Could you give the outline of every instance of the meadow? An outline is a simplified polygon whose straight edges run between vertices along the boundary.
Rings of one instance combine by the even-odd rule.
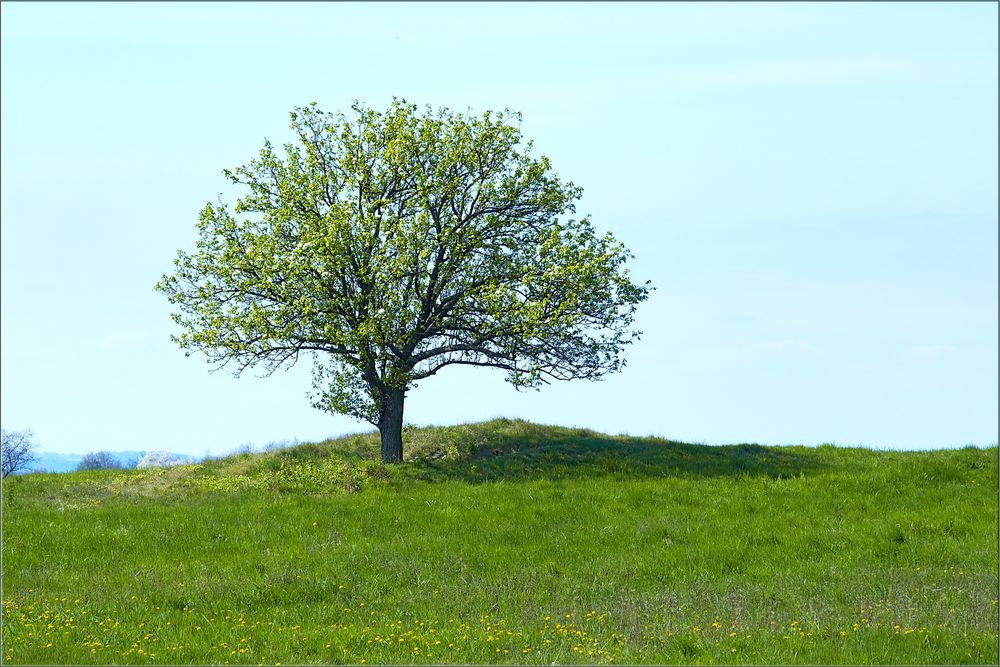
[[[709,446],[497,420],[485,423],[405,430],[407,462],[385,468],[378,461],[375,433],[170,468],[22,476],[4,480],[2,488],[2,659],[5,664],[623,664],[998,664],[998,448],[902,452],[828,446]]]

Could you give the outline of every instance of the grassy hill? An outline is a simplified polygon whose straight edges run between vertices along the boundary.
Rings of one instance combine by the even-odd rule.
[[[877,663],[998,664],[998,448],[908,452],[822,447],[703,446],[498,420],[482,424],[406,430],[407,463],[387,468],[377,462],[377,438],[370,434],[167,469],[33,475],[3,481],[2,656],[4,663],[271,664],[374,663]]]

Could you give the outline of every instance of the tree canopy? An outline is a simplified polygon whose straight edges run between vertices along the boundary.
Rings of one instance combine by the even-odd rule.
[[[291,127],[298,139],[279,152],[267,140],[256,158],[224,174],[247,192],[232,205],[208,203],[200,213],[196,251],[178,253],[174,271],[156,285],[180,311],[173,316],[183,331],[173,339],[188,353],[199,349],[217,366],[232,366],[237,374],[258,365],[269,373],[297,362],[303,354],[315,356],[313,404],[320,409],[355,416],[380,427],[384,461],[401,460],[402,399],[413,384],[452,364],[501,368],[516,387],[537,387],[552,380],[597,379],[624,366],[623,348],[640,335],[631,329],[637,304],[647,299],[650,286],[633,284],[624,265],[632,255],[610,233],[598,234],[588,217],[570,217],[583,189],[554,175],[548,157],[534,157],[519,128],[521,115],[507,111],[476,116],[424,109],[396,98],[385,112],[354,103],[352,115],[323,113],[313,104],[291,112]]]

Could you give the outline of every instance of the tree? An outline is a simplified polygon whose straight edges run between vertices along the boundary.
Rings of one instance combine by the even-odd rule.
[[[624,366],[623,348],[641,334],[630,329],[636,308],[652,288],[631,283],[625,263],[632,254],[609,233],[598,235],[588,217],[568,218],[583,190],[553,174],[548,157],[532,157],[532,142],[522,142],[519,113],[489,111],[478,117],[416,107],[396,98],[384,113],[354,103],[352,117],[321,112],[314,103],[289,114],[298,142],[285,144],[282,157],[267,140],[257,159],[224,174],[249,191],[230,209],[225,203],[207,204],[200,214],[196,252],[178,252],[174,275],[165,275],[157,286],[181,312],[173,314],[183,332],[173,338],[187,354],[201,350],[217,368],[232,364],[236,375],[259,364],[268,375],[309,355],[315,359],[312,401],[317,408],[366,420],[379,428],[383,462],[402,461],[403,404],[407,390],[451,364],[502,368],[516,388],[537,387],[552,380],[597,379]]]
[[[83,457],[76,467],[76,471],[106,469],[121,469],[124,467],[117,457],[106,451],[101,451],[94,453],[89,453],[83,456]]]
[[[10,431],[0,428],[0,466],[3,478],[27,470],[36,458],[36,445],[33,440],[33,434],[32,430],[16,431]]]

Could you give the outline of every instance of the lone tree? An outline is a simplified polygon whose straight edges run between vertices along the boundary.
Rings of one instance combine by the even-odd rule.
[[[369,421],[380,429],[382,461],[402,461],[403,397],[414,384],[453,364],[502,368],[516,388],[537,387],[552,380],[595,379],[623,368],[622,349],[642,333],[630,330],[637,304],[647,299],[650,286],[632,284],[624,264],[631,255],[610,233],[598,235],[588,218],[567,218],[583,190],[553,174],[548,157],[532,157],[532,142],[521,142],[520,114],[507,111],[477,117],[427,108],[424,113],[399,98],[384,113],[354,103],[352,117],[321,112],[314,103],[289,114],[298,142],[285,145],[281,156],[267,140],[257,159],[224,174],[249,191],[230,209],[225,203],[207,204],[200,214],[196,252],[178,252],[175,274],[164,276],[157,286],[180,311],[173,316],[184,332],[173,338],[187,354],[200,349],[217,368],[233,363],[236,376],[251,366],[262,365],[267,375],[294,364],[305,353],[314,357],[313,406]]]
[[[27,471],[32,462],[36,461],[36,445],[33,440],[33,434],[32,430],[18,431],[9,431],[5,429],[0,429],[0,470],[3,478],[19,472]]]

